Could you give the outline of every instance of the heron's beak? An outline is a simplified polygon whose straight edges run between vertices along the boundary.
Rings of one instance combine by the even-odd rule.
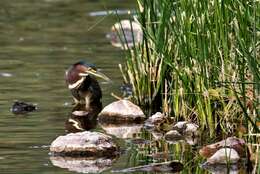
[[[85,73],[81,73],[78,75],[83,76],[85,76],[92,75],[96,77],[100,78],[107,81],[111,81],[106,75],[98,71],[91,69],[87,69],[89,70],[85,70]]]

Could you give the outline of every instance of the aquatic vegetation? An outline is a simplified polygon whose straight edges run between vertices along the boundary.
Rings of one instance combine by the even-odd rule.
[[[257,41],[257,33],[258,23],[256,10],[259,11],[259,3],[251,1],[219,1],[215,0],[204,2],[198,0],[190,1],[174,1],[158,0],[154,1],[142,0],[137,0],[139,7],[136,18],[143,30],[143,42],[133,46],[131,50],[127,50],[127,58],[125,66],[119,65],[124,77],[125,83],[131,83],[133,90],[133,100],[140,105],[147,107],[151,107],[156,111],[161,110],[167,115],[171,116],[176,120],[183,119],[197,122],[202,129],[208,129],[211,136],[221,131],[227,134],[231,134],[242,127],[253,132],[259,131],[259,127],[256,126],[257,116],[259,113],[259,84],[260,80],[259,63],[259,44]]]
[[[200,130],[207,130],[207,139],[219,135],[233,135],[246,136],[246,144],[249,148],[251,155],[250,159],[253,163],[253,173],[259,173],[260,169],[259,164],[259,93],[260,89],[259,52],[258,32],[259,28],[259,13],[259,2],[253,1],[225,1],[221,0],[203,1],[196,0],[190,1],[175,1],[157,0],[153,1],[143,0],[136,0],[139,6],[136,19],[143,31],[143,41],[126,50],[126,62],[124,66],[119,66],[123,75],[125,84],[131,84],[133,92],[132,100],[144,108],[152,108],[154,112],[160,111],[174,119],[174,121],[184,120],[197,123]],[[140,149],[135,156],[147,162],[155,160],[147,157],[148,152],[159,152],[170,154],[174,152],[175,156],[167,160],[181,160],[187,167],[182,172],[200,173],[201,169],[192,165],[202,162],[197,152],[185,149],[178,144],[167,145],[161,140],[157,145],[151,144],[145,146],[143,151]],[[154,140],[160,140],[165,136],[157,132],[150,132]],[[226,165],[226,171],[238,170],[241,166],[233,168]],[[209,166],[210,171],[219,170],[213,167]],[[247,170],[251,167],[247,165]]]

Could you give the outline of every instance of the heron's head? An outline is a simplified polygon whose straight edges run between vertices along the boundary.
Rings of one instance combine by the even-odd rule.
[[[86,77],[93,78],[97,77],[103,79],[107,81],[110,81],[110,79],[105,75],[97,70],[95,66],[91,64],[88,64],[82,61],[81,61],[74,64],[66,71],[65,76],[66,81],[69,89],[73,89],[79,87],[85,79]]]

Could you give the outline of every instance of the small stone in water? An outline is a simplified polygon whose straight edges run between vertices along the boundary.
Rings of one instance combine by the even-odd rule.
[[[14,76],[10,73],[8,73],[2,72],[4,73],[0,73],[0,76],[5,77],[10,77]]]

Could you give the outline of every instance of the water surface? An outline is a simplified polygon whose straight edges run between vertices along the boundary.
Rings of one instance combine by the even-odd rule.
[[[64,81],[64,73],[67,67],[79,60],[85,60],[96,65],[104,73],[112,79],[113,83],[104,83],[100,81],[103,92],[103,106],[115,100],[110,94],[111,92],[120,93],[119,89],[122,79],[118,68],[118,63],[123,62],[123,54],[120,50],[113,48],[105,37],[110,28],[118,19],[114,16],[89,16],[90,12],[121,9],[133,9],[135,5],[133,1],[127,0],[111,0],[107,1],[91,0],[10,0],[1,0],[0,13],[0,108],[1,115],[0,118],[0,169],[1,173],[72,173],[65,169],[61,169],[52,165],[48,155],[50,143],[59,135],[65,134],[64,123],[67,118],[72,107],[71,105],[72,99]],[[25,115],[15,115],[10,112],[10,107],[15,100],[21,100],[38,105],[39,111]]]

